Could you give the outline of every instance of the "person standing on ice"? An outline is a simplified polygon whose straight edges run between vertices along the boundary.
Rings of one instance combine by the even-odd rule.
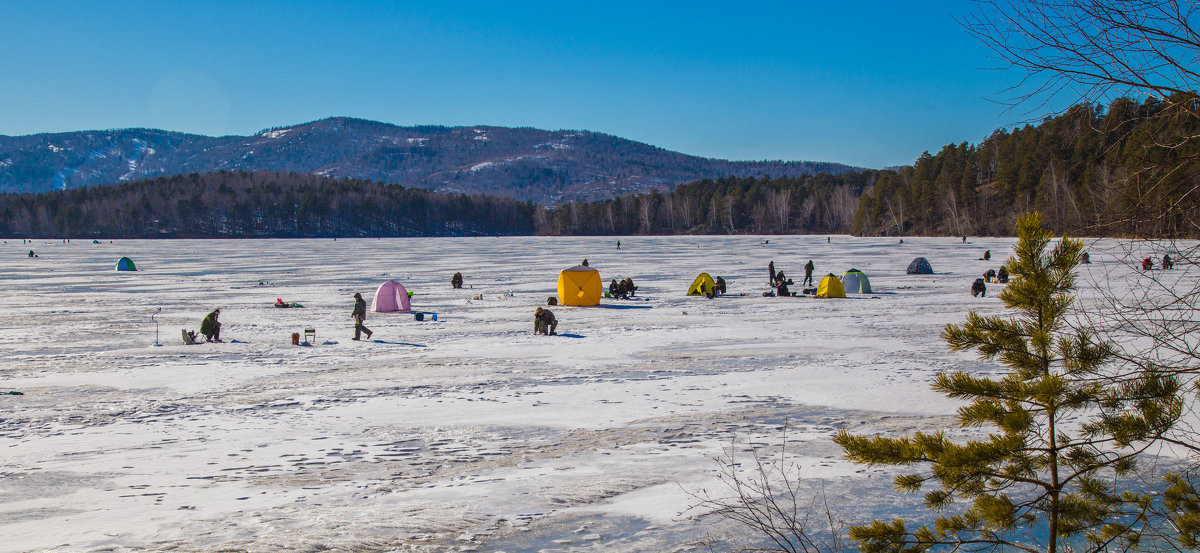
[[[361,333],[365,332],[368,340],[372,337],[373,332],[363,325],[366,315],[366,304],[360,293],[354,293],[355,303],[352,313],[352,317],[355,322],[355,334],[352,339],[358,341],[361,337]]]
[[[201,334],[205,336],[207,342],[221,342],[219,335],[220,333],[221,324],[218,320],[220,309],[215,309],[205,317],[202,321],[200,329]]]
[[[775,267],[773,261],[771,261],[768,266],[769,276],[769,283],[773,288],[776,284],[776,276]]]
[[[803,284],[805,286],[812,286],[812,274],[815,267],[812,260],[808,260],[804,267],[805,271],[805,278]]]

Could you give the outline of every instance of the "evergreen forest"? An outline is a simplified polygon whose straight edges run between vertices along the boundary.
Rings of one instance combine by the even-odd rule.
[[[170,176],[100,187],[84,187],[46,193],[0,195],[0,234],[13,237],[132,238],[372,237],[381,236],[454,236],[532,234],[533,204],[505,198],[440,193],[354,179],[336,179],[300,173],[224,172]]]

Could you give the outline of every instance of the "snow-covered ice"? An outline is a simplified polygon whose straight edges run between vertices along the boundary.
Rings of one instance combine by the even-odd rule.
[[[951,354],[937,335],[946,323],[963,321],[967,311],[1000,312],[994,284],[984,299],[968,294],[973,279],[1008,256],[1013,239],[882,239],[774,237],[641,237],[601,238],[517,237],[282,240],[35,241],[6,240],[0,276],[0,391],[23,391],[0,398],[0,551],[291,550],[686,551],[710,530],[681,515],[693,501],[686,492],[719,487],[716,460],[729,445],[770,447],[786,438],[803,477],[839,491],[837,501],[868,516],[893,507],[887,472],[845,463],[830,438],[842,426],[870,432],[944,428],[956,405],[928,388],[933,375],[942,370],[996,371],[968,354]],[[555,294],[557,272],[586,258],[605,280],[631,277],[639,287],[636,301],[607,300],[593,308],[556,307],[559,337],[532,336],[532,311]],[[840,300],[763,297],[769,260],[798,283],[808,258],[817,264],[816,277],[857,267],[868,274],[877,293]],[[439,317],[416,322],[411,314],[368,314],[373,341],[352,342],[352,293],[370,296],[388,278],[413,290],[413,308]],[[184,346],[179,329],[197,329],[203,315],[219,306],[225,343]],[[701,271],[726,277],[731,295],[713,300],[683,295]],[[1087,271],[1117,273],[1127,268],[1096,244]],[[938,275],[905,275],[909,261],[927,256]],[[315,327],[314,345],[293,347],[290,335]],[[121,256],[133,258],[139,272],[114,272]],[[448,279],[461,270],[468,288],[453,290]],[[276,297],[305,308],[274,309]]]

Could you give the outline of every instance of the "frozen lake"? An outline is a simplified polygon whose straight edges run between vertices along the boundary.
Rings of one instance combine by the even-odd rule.
[[[0,396],[0,543],[2,551],[652,551],[690,551],[707,532],[736,532],[717,520],[700,524],[680,514],[693,502],[686,492],[718,487],[716,460],[731,443],[772,446],[787,437],[803,478],[824,484],[840,507],[863,516],[891,513],[888,474],[844,462],[830,439],[840,427],[904,432],[945,426],[956,405],[928,389],[934,373],[945,370],[994,371],[968,354],[951,354],[937,335],[946,323],[963,321],[968,310],[999,313],[998,284],[982,299],[969,295],[971,281],[1009,256],[1014,239],[907,238],[773,237],[621,237],[621,251],[613,238],[483,238],[291,240],[34,241],[6,240],[0,272],[0,390],[25,394]],[[586,258],[606,282],[630,276],[639,287],[637,301],[606,300],[597,308],[554,307],[560,336],[532,336],[532,312],[555,293],[557,272]],[[798,283],[810,258],[818,275],[858,268],[869,275],[876,293],[837,300],[763,297],[769,260]],[[413,309],[439,315],[419,322],[410,314],[368,314],[373,341],[351,342],[353,292],[370,300],[380,282],[395,278],[413,291]],[[179,329],[198,330],[201,317],[219,306],[225,343],[184,346]],[[729,296],[711,300],[684,296],[689,283],[702,270],[729,281]],[[1092,262],[1079,282],[1088,295],[1089,274],[1126,274],[1114,251],[1091,243]],[[929,259],[937,275],[905,275],[905,268],[918,255]],[[290,336],[315,327],[315,345],[293,347]],[[140,271],[114,272],[114,263],[129,256]],[[448,279],[461,271],[469,288],[453,290]],[[304,309],[275,309],[275,298],[302,303]]]

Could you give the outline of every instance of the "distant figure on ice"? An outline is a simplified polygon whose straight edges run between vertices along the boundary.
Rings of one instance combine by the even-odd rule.
[[[219,334],[222,325],[218,320],[220,309],[215,309],[205,317],[202,321],[200,329],[200,333],[205,336],[206,342],[221,342]]]
[[[721,295],[726,294],[726,282],[722,276],[717,276],[715,280],[715,285],[717,292]]]
[[[581,265],[584,266],[589,266],[588,260],[586,258],[582,260]]]
[[[775,287],[777,283],[776,280],[776,276],[775,267],[773,261],[771,261],[768,266],[769,276],[769,282],[772,287]]]
[[[984,280],[989,282],[993,279],[997,277],[998,273],[993,269],[988,269],[983,275]]]
[[[1088,252],[1083,252],[1081,258],[1081,262],[1084,264],[1090,264],[1090,256]]]
[[[967,238],[968,237],[964,236],[962,238],[962,243],[967,243]]]
[[[621,249],[621,244],[620,240],[617,240],[616,243],[616,249],[619,250]]]
[[[37,257],[35,254],[36,253],[32,250],[30,250],[28,254],[28,257],[32,258]]]
[[[812,260],[808,260],[804,267],[805,271],[805,278],[802,285],[807,286],[812,286],[812,274],[815,267]]]
[[[776,292],[777,297],[790,297],[791,295],[786,282],[781,279],[779,280]]]
[[[463,284],[463,278],[460,272],[455,272],[451,279],[452,288],[456,289],[461,289]]]
[[[372,337],[373,332],[363,325],[366,315],[366,304],[360,293],[354,293],[355,304],[352,313],[352,317],[355,322],[355,334],[352,340],[360,340],[361,333],[365,332],[368,340]]]
[[[1164,254],[1162,261],[1162,266],[1164,270],[1168,270],[1173,268],[1173,262],[1168,254]]]
[[[985,260],[990,260],[991,255],[990,254],[990,250],[985,250],[985,252],[983,255],[982,259]]]
[[[552,335],[556,335],[557,320],[552,312],[544,308],[540,307],[535,311],[534,322],[534,334]]]
[[[786,276],[781,269],[776,276],[775,283],[777,287],[782,284],[786,284],[787,282]]]
[[[1143,259],[1142,264],[1142,270],[1152,270],[1153,264],[1152,258],[1148,257]]]
[[[977,278],[973,284],[971,288],[971,292],[973,297],[978,296],[986,296],[986,288],[983,278]]]
[[[634,297],[636,291],[638,287],[634,285],[634,284],[631,278],[627,277],[622,281],[624,292],[630,297]]]
[[[899,239],[899,244],[903,244],[904,242],[902,238]]]

